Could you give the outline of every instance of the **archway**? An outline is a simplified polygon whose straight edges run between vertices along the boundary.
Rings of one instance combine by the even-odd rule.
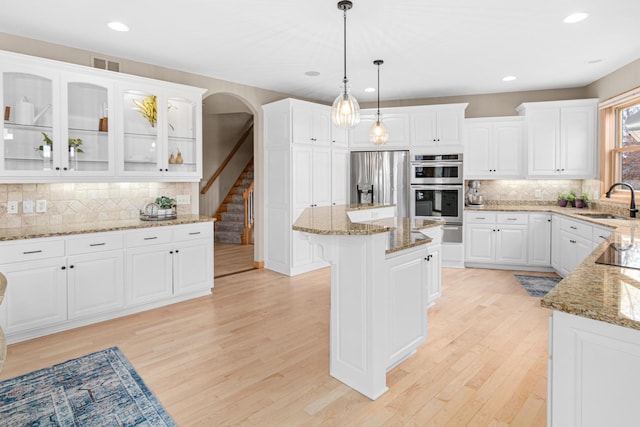
[[[236,95],[228,93],[217,93],[207,96],[203,101],[203,179],[200,184],[200,196],[199,211],[202,216],[217,216],[216,226],[215,261],[215,276],[219,277],[254,268],[254,254],[253,239],[251,233],[244,232],[245,212],[255,213],[257,209],[246,209],[242,196],[243,190],[252,189],[253,175],[253,163],[255,146],[253,128],[254,112],[249,104]]]

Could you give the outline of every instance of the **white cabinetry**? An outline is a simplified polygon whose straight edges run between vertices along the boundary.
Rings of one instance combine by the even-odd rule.
[[[528,265],[535,265],[548,267],[551,263],[551,255],[552,251],[551,244],[552,214],[548,213],[529,213],[528,244]]]
[[[523,213],[468,212],[465,215],[465,236],[466,248],[465,263],[527,265],[528,215]]]
[[[197,181],[201,178],[202,146],[201,104],[203,89],[85,67],[7,52],[0,52],[0,102],[9,110],[8,120],[0,121],[0,130],[4,136],[3,148],[0,152],[0,182],[29,182],[144,181]],[[134,100],[148,106],[150,114],[145,116]],[[179,149],[182,162],[170,163],[171,154],[176,158]]]
[[[551,266],[556,272],[560,271],[560,215],[552,215],[551,242]]]
[[[560,220],[559,260],[559,274],[565,276],[572,272],[593,250],[592,237],[592,226],[584,222],[562,217]]]
[[[195,297],[209,294],[213,284],[213,227],[211,222],[153,227],[145,229],[82,234],[70,236],[0,242],[0,269],[12,285],[7,288],[0,320],[10,342],[15,342]]]
[[[636,426],[640,417],[640,408],[637,403],[637,384],[640,380],[640,331],[600,321],[577,316],[554,310],[550,327],[550,343],[548,403],[549,426],[582,426],[586,427],[607,426]],[[633,285],[620,282],[629,289],[622,290],[621,295],[634,295],[638,290]]]
[[[596,117],[597,99],[581,100],[523,103],[517,109],[520,114],[525,116],[527,134],[528,156],[528,176],[538,178],[594,178],[596,170]]]
[[[346,204],[348,195],[347,189],[349,154],[347,150],[329,140],[331,132],[330,120],[323,120],[324,113],[330,114],[330,107],[291,99],[286,99],[263,106],[265,117],[265,243],[265,267],[283,274],[294,275],[326,266],[326,262],[321,260],[317,251],[300,232],[291,230],[292,225],[305,208],[335,204]],[[300,130],[315,126],[314,123],[325,123],[327,137],[326,144],[310,134],[319,135],[321,131],[309,132]],[[298,139],[303,143],[298,143],[293,136],[297,129],[298,135],[307,135]],[[297,123],[298,117],[302,117],[303,123]]]
[[[427,313],[424,303],[427,299],[427,252],[425,246],[420,246],[386,256],[387,280],[388,334],[388,359],[387,366],[391,367],[403,360],[425,341],[427,336]]]
[[[409,116],[402,110],[393,109],[392,112],[381,111],[383,122],[389,134],[389,141],[380,148],[389,147],[405,147],[409,145],[410,132],[409,129]],[[370,148],[374,149],[381,147],[370,142],[370,129],[377,119],[377,110],[361,110],[360,122],[350,131],[350,146],[356,148]]]
[[[465,119],[465,179],[491,179],[520,178],[525,175],[523,166],[523,117],[504,117],[503,118],[473,119]]]
[[[606,227],[602,227],[593,225],[592,238],[592,245],[594,250],[613,233],[613,229]]]
[[[331,145],[331,130],[332,130],[330,109],[326,106],[298,100],[291,100],[292,134],[292,141],[297,144],[307,144],[328,146]]]
[[[411,111],[410,115],[411,119],[411,128],[412,134],[411,147],[432,147],[442,145],[454,145],[461,144],[462,140],[464,113],[467,104],[449,104],[447,105],[423,106]]]

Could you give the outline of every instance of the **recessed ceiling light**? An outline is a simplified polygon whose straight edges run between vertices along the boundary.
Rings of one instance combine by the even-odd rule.
[[[126,32],[130,30],[128,26],[123,23],[115,21],[107,23],[109,24],[106,25],[111,29],[115,31],[124,32]]]
[[[376,91],[376,89],[372,87],[369,87],[364,89],[364,91],[367,93],[371,93]]]
[[[505,82],[513,81],[516,80],[516,77],[512,75],[509,75],[504,77],[501,79]]]
[[[320,74],[320,72],[311,70],[304,73],[305,75],[313,77],[321,75]]]
[[[589,15],[588,13],[584,12],[578,12],[570,15],[569,15],[563,19],[563,22],[566,23],[570,24],[580,22],[586,19]]]

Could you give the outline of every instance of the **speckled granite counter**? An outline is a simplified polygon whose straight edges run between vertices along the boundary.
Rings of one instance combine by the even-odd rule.
[[[444,225],[444,221],[434,220],[412,220],[408,218],[390,218],[378,219],[360,222],[352,222],[346,213],[351,210],[368,209],[386,207],[382,205],[337,205],[335,206],[317,207],[305,209],[293,225],[294,230],[315,234],[326,235],[368,235],[380,233],[388,233],[386,254],[431,242],[430,238],[422,234],[418,230]]]
[[[215,221],[213,218],[195,215],[180,215],[177,219],[162,221],[143,221],[138,219],[134,219],[66,224],[37,227],[28,227],[5,229],[0,229],[0,241],[4,241],[48,237],[70,235],[86,233],[101,232],[142,228],[183,224],[202,222]]]
[[[583,214],[591,214],[599,212],[588,209],[562,208],[557,206],[499,205],[490,205],[484,207],[484,211],[510,211],[549,212],[563,215],[598,225],[616,228],[610,237],[593,251],[573,272],[568,275],[551,291],[541,301],[541,306],[579,316],[640,330],[640,270],[599,264],[594,263],[611,243],[629,243],[640,238],[640,219],[595,219]],[[466,208],[474,211],[478,209]]]

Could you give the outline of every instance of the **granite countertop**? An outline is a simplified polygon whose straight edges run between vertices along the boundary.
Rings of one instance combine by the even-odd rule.
[[[412,220],[408,218],[397,217],[378,219],[359,222],[352,222],[347,215],[347,211],[385,207],[385,205],[338,205],[330,206],[309,208],[305,209],[292,226],[293,230],[315,234],[326,235],[369,235],[388,232],[386,254],[432,242],[431,238],[419,232],[420,230],[443,225],[444,221],[434,220]]]
[[[0,241],[4,241],[37,238],[72,235],[87,233],[112,231],[134,229],[163,226],[215,221],[214,218],[196,215],[179,215],[177,219],[172,220],[154,221],[144,221],[137,219],[116,220],[54,225],[16,228],[6,229],[0,229]]]
[[[640,219],[596,219],[579,214],[605,212],[588,209],[564,208],[557,206],[519,205],[485,205],[484,211],[503,211],[552,212],[588,222],[597,225],[610,227],[615,229],[608,239],[597,247],[582,263],[541,300],[541,306],[579,316],[640,330],[640,270],[594,263],[611,243],[629,244],[640,237]],[[477,210],[472,208],[466,210]]]

